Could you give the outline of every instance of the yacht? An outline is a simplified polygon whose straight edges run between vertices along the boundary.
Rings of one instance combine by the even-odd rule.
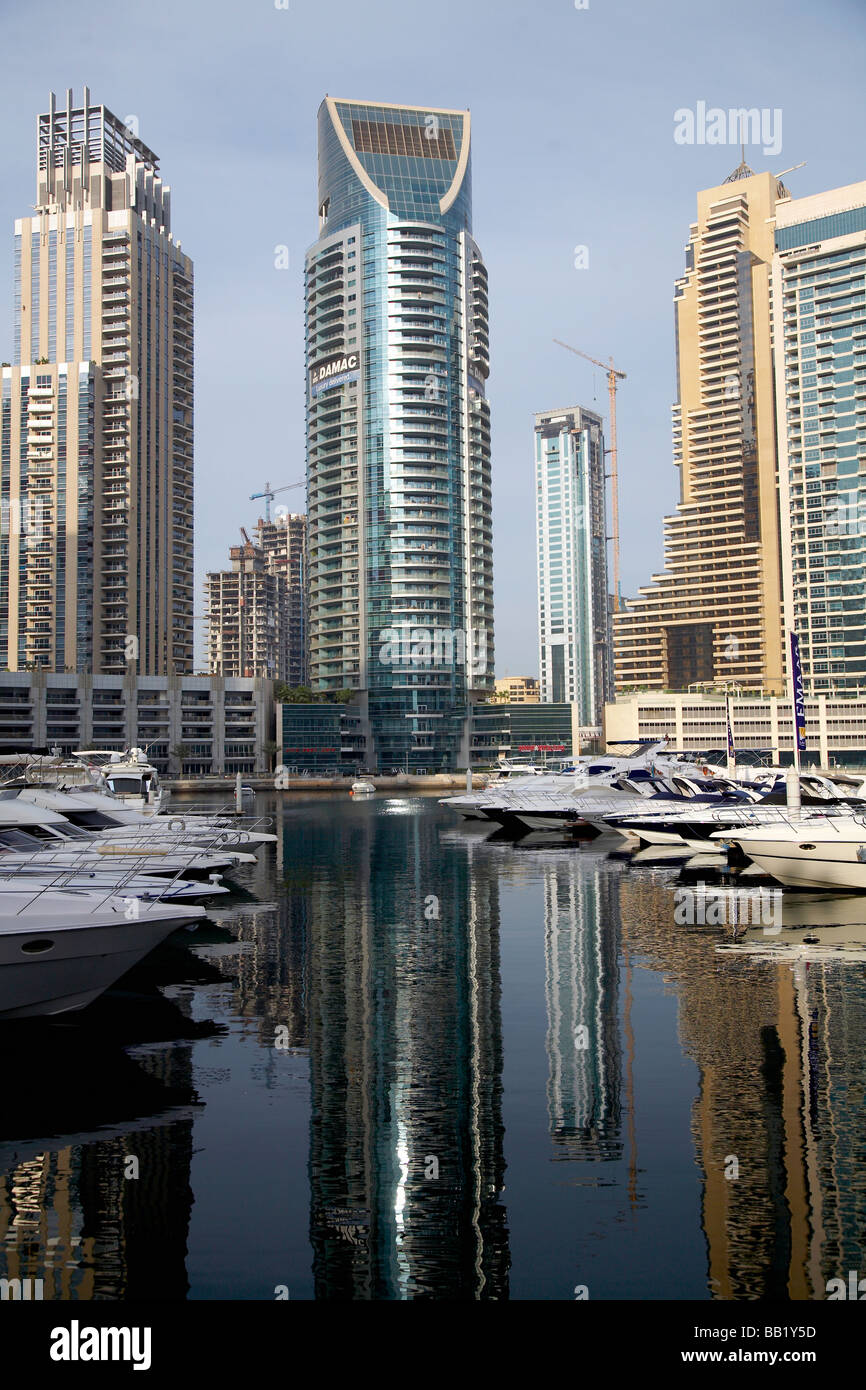
[[[201,837],[212,838],[217,835],[238,836],[237,842],[253,845],[276,842],[276,835],[265,830],[265,826],[273,822],[263,818],[164,810],[155,815],[136,810],[117,797],[93,784],[75,785],[71,788],[52,785],[30,785],[17,791],[21,798],[60,813],[73,824],[84,830],[107,832],[128,829],[154,834],[164,832],[172,835],[185,834],[201,842]]]
[[[51,867],[95,868],[110,861],[122,869],[139,868],[150,873],[198,876],[202,873],[212,874],[239,864],[256,862],[256,856],[233,848],[224,849],[213,836],[213,843],[192,844],[172,836],[122,839],[106,838],[75,826],[60,813],[36,805],[10,792],[0,793],[0,866],[10,870],[37,857],[40,865]]]
[[[824,889],[840,889],[866,893],[866,814],[850,814],[783,816],[771,823],[750,827],[733,827],[715,831],[713,839],[737,845],[742,852],[783,885]]]
[[[115,983],[126,972],[179,927],[194,925],[205,916],[204,908],[151,903],[137,904],[133,913],[125,899],[77,889],[45,890],[22,889],[19,893],[0,893],[0,1021],[55,1014],[83,1008]]]
[[[503,789],[444,799],[442,803],[464,815],[494,821],[521,834],[530,831],[571,828],[582,823],[584,829],[595,829],[595,819],[617,812],[638,811],[648,800],[659,798],[676,802],[685,798],[704,797],[712,801],[745,796],[736,785],[717,779],[709,784],[698,767],[660,752],[662,745],[652,745],[639,757],[609,755],[578,762],[567,771],[519,781]]]
[[[515,800],[525,794],[568,793],[594,785],[609,785],[613,777],[639,769],[649,775],[649,760],[653,752],[661,748],[662,744],[651,744],[635,758],[619,755],[564,760],[555,770],[522,769],[508,764],[509,776],[495,781],[483,791],[474,791],[440,799],[440,804],[445,805],[467,819],[498,819],[497,810],[510,811]]]
[[[752,784],[736,782],[731,785],[745,792],[741,805],[702,806],[693,804],[677,806],[648,803],[638,812],[614,813],[594,822],[598,828],[604,827],[647,845],[683,845],[697,850],[706,849],[717,832],[728,827],[775,825],[787,821],[787,790],[782,778],[774,777],[767,781]],[[817,777],[801,777],[801,794],[803,815],[824,814],[843,818],[857,811],[866,812],[866,801],[840,795],[830,779]]]
[[[150,816],[125,808],[97,791],[72,793],[39,788],[29,788],[18,792],[19,799],[59,814],[73,826],[102,838],[135,842],[170,839],[173,844],[204,846],[206,842],[222,847],[255,845],[276,840],[276,836],[256,829],[249,830],[224,818],[187,818],[178,815],[164,816]]]
[[[219,882],[219,875],[215,874],[206,882],[175,877],[168,878],[115,864],[88,868],[65,865],[39,864],[40,854],[31,860],[8,866],[6,856],[0,854],[0,893],[17,893],[24,890],[55,889],[59,890],[82,889],[108,896],[113,894],[120,895],[127,899],[137,898],[146,901],[195,901],[228,893],[230,889]]]
[[[72,754],[72,758],[86,767],[96,785],[101,786],[127,806],[153,816],[163,808],[167,798],[160,784],[158,771],[148,760],[146,751],[137,746],[123,752],[102,750],[78,750]]]

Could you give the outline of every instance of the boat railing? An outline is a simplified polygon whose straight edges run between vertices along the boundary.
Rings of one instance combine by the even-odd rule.
[[[123,888],[139,875],[147,870],[149,855],[134,856],[133,852],[132,863],[125,865],[117,881],[108,887],[102,899],[91,908],[91,915],[99,910],[110,900],[123,897]],[[218,848],[225,843],[221,835],[217,835],[211,841],[195,845],[195,851],[181,865],[173,876],[166,876],[164,890],[148,902],[162,902],[168,892],[192,866],[201,854]],[[93,853],[93,842],[89,842],[88,849],[82,847],[80,861],[66,864],[58,871],[57,878],[66,878],[67,884],[64,890],[71,893],[88,891],[99,892],[98,887],[92,890],[81,888],[69,889],[68,884],[69,875],[82,871],[86,854]],[[63,885],[54,881],[43,884],[18,910],[17,915],[23,913],[47,891]],[[29,856],[27,862],[46,863],[45,852],[40,850]],[[130,898],[129,903],[137,900]]]
[[[182,809],[175,804],[175,808],[153,817],[154,822],[182,819],[186,816],[204,816],[213,822],[223,820],[246,830],[267,830],[275,824],[272,816],[236,815],[231,802],[217,807],[203,803],[184,803]]]

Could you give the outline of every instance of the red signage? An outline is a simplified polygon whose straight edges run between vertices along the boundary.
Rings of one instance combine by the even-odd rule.
[[[518,751],[548,751],[565,752],[565,745],[535,744],[529,745],[518,745]]]

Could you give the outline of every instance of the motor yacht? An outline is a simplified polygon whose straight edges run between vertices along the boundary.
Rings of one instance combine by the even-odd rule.
[[[157,903],[136,903],[134,912],[123,898],[78,889],[36,890],[23,888],[20,892],[0,892],[0,1021],[61,1013],[86,1007],[177,928],[195,924],[206,915],[202,907]]]
[[[191,876],[215,873],[243,863],[256,863],[256,855],[233,848],[225,849],[214,840],[200,845],[187,843],[175,836],[116,839],[103,837],[73,825],[59,813],[23,800],[14,793],[0,793],[0,866],[9,871],[24,862],[33,862],[36,855],[40,865],[55,868],[62,866],[91,869],[111,861],[127,871],[134,867],[152,873]]]
[[[843,814],[827,815],[814,813],[807,816],[782,816],[772,822],[750,827],[733,827],[716,830],[712,839],[737,845],[742,852],[783,885],[802,888],[839,889],[856,892],[866,892],[866,814]]]
[[[100,785],[130,808],[155,816],[167,803],[167,795],[161,786],[157,769],[148,760],[146,751],[137,746],[126,751],[79,750],[72,753],[72,759],[85,766],[96,785]]]
[[[266,831],[264,818],[190,814],[179,811],[149,815],[130,807],[116,797],[92,785],[77,787],[73,790],[31,786],[18,791],[18,797],[61,814],[72,824],[82,829],[105,834],[123,832],[157,835],[164,833],[174,836],[183,835],[190,842],[200,843],[218,836],[226,836],[222,844],[236,843],[250,846],[276,842],[276,835]]]
[[[696,850],[706,849],[717,832],[727,827],[775,825],[787,820],[787,789],[780,778],[774,777],[756,784],[732,783],[746,793],[743,803],[715,806],[690,804],[677,806],[648,802],[636,814],[630,811],[605,815],[594,823],[646,845],[685,845]],[[856,812],[866,813],[866,802],[839,795],[829,778],[800,778],[803,815],[824,814],[844,817]]]

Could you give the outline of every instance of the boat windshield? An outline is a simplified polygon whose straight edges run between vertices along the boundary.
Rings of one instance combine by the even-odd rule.
[[[8,829],[0,831],[0,849],[8,849],[39,850],[43,849],[43,842],[36,838],[19,830]]]

